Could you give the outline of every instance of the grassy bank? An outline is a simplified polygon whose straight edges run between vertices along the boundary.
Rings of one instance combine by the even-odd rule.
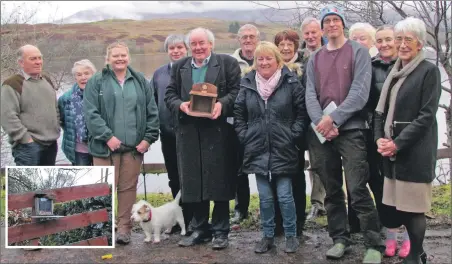
[[[442,218],[450,221],[451,211],[452,213],[451,202],[451,184],[446,184],[448,185],[434,186],[433,189],[432,210],[427,214],[433,216],[436,218]],[[257,193],[250,196],[250,205],[249,207],[250,217],[244,221],[241,225],[242,228],[251,229],[259,229],[259,199]],[[165,194],[151,193],[153,194],[148,194],[147,201],[156,207],[173,200],[171,194]],[[318,217],[315,222],[319,226],[327,226],[327,221],[326,216],[322,217]],[[307,211],[311,209],[310,196],[307,196]],[[231,215],[234,211],[234,201],[230,201],[230,209]],[[144,195],[139,195],[136,200],[144,200]],[[213,203],[211,203],[211,214],[213,207]]]

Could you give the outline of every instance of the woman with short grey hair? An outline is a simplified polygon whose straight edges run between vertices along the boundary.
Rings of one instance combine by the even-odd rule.
[[[92,157],[89,153],[87,144],[88,138],[88,134],[83,111],[83,93],[89,78],[96,72],[96,68],[91,61],[84,59],[74,63],[71,73],[74,77],[76,82],[70,90],[65,93],[58,99],[58,103],[60,115],[60,124],[64,131],[63,135],[62,148],[63,151],[68,160],[75,166],[87,166],[92,165]]]
[[[409,17],[397,23],[394,29],[396,49],[398,53],[398,58],[383,85],[375,114],[374,137],[380,154],[383,158],[383,165],[384,179],[381,220],[383,225],[388,228],[397,228],[404,224],[408,232],[411,245],[410,251],[403,263],[415,264],[426,263],[427,258],[422,246],[426,229],[425,213],[431,209],[432,187],[432,182],[435,178],[436,156],[438,141],[438,131],[436,117],[441,91],[441,83],[439,70],[437,66],[427,61],[422,50],[426,42],[427,31],[424,22],[420,19]]]
[[[171,78],[171,70],[175,62],[187,56],[188,48],[185,42],[185,36],[178,34],[171,34],[165,40],[164,45],[164,49],[168,56],[169,62],[158,68],[154,73],[150,82],[158,108],[159,118],[160,134],[161,148],[169,180],[168,184],[171,190],[174,199],[175,198],[180,189],[179,173],[178,168],[176,145],[176,138],[174,120],[164,101],[166,90]],[[189,208],[188,204],[182,202],[181,207],[183,208],[184,222],[186,226],[187,234],[191,236],[192,230],[189,225],[193,216],[192,210]],[[175,225],[170,232],[173,233],[180,230],[179,226]]]
[[[373,57],[378,54],[378,50],[375,46],[375,40],[376,30],[373,26],[368,23],[355,23],[350,27],[349,32],[350,39],[356,41],[362,45],[369,49],[369,53],[371,57]]]

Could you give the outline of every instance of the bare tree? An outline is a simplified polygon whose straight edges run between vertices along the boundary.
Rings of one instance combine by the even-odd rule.
[[[80,180],[87,174],[93,169],[85,168],[31,168],[15,167],[17,168],[9,168],[8,173],[8,193],[18,193],[59,188],[74,186],[78,184]]]
[[[253,3],[265,6],[274,11],[287,12],[288,10],[296,12],[295,19],[289,22],[298,24],[305,15],[317,16],[320,9],[329,4],[334,4],[342,8],[347,15],[347,24],[360,21],[366,21],[376,26],[384,24],[393,24],[409,16],[414,16],[420,18],[425,22],[428,33],[428,48],[433,50],[436,60],[437,65],[442,65],[446,71],[447,75],[447,79],[442,81],[442,90],[450,95],[449,105],[441,104],[439,108],[444,109],[446,118],[447,128],[447,142],[443,145],[448,149],[449,166],[452,166],[452,98],[451,94],[452,80],[452,54],[451,50],[452,46],[452,1],[395,1],[390,0],[386,1],[311,1],[304,5],[298,1],[294,1],[293,7],[289,8],[281,8],[273,6],[260,2],[253,2]],[[449,170],[449,179],[452,183],[452,170]]]
[[[63,41],[59,40],[59,35],[55,33],[64,21],[56,19],[58,9],[55,10],[49,18],[49,23],[44,25],[40,24],[35,24],[36,20],[36,15],[40,9],[47,9],[51,8],[51,3],[43,2],[39,2],[36,6],[29,3],[23,3],[11,5],[2,2],[0,35],[1,33],[1,42],[0,46],[1,58],[0,74],[2,82],[11,75],[18,73],[20,69],[17,62],[18,58],[17,53],[18,48],[26,44],[31,44],[37,46],[42,51],[44,62],[44,66],[53,63],[58,63],[58,71],[49,73],[56,90],[60,89],[66,84],[73,82],[73,78],[70,72],[74,58],[89,53],[89,48],[82,45],[83,41],[77,41],[71,40]],[[12,164],[12,159],[10,145],[7,141],[8,135],[1,129],[1,137],[0,150],[1,164]]]

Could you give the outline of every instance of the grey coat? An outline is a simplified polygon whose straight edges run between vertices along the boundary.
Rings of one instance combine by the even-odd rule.
[[[212,53],[204,81],[218,86],[218,100],[222,105],[222,112],[219,118],[214,120],[189,116],[179,110],[182,102],[189,101],[189,93],[193,84],[192,75],[191,57],[184,58],[173,64],[170,83],[166,90],[165,103],[170,110],[174,119],[178,165],[183,202],[199,202],[207,200],[220,201],[228,201],[235,198],[235,180],[237,176],[237,168],[236,155],[233,142],[235,135],[233,126],[226,122],[226,117],[232,116],[233,108],[240,86],[240,68],[236,59],[228,55]]]

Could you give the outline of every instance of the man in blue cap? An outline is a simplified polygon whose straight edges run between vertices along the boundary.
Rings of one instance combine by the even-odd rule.
[[[369,177],[365,131],[369,126],[365,117],[362,112],[369,96],[371,77],[371,59],[367,49],[358,43],[347,39],[344,34],[345,22],[344,12],[338,7],[334,6],[327,6],[321,10],[320,17],[321,25],[328,39],[328,43],[311,55],[307,65],[306,101],[308,113],[314,125],[307,133],[309,149],[317,158],[311,166],[316,169],[326,190],[325,205],[327,212],[329,234],[333,241],[334,245],[326,254],[327,258],[340,259],[350,247],[350,234],[347,228],[347,214],[343,189],[343,181],[342,166],[344,167],[345,177],[352,201],[351,206],[357,212],[367,249],[363,263],[381,263],[381,259],[384,245],[379,233],[377,213],[372,199],[366,185]],[[315,132],[320,134],[327,140],[322,143]],[[328,111],[323,111],[328,107]]]

